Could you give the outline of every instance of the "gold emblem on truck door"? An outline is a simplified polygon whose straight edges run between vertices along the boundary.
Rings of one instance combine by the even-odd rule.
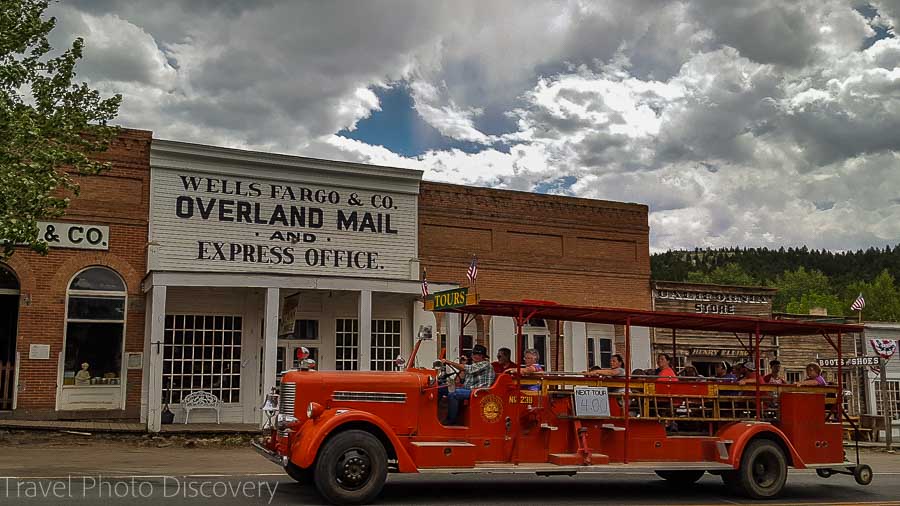
[[[498,396],[491,394],[482,398],[480,402],[482,419],[486,422],[491,423],[499,421],[501,417],[503,409],[502,402]]]

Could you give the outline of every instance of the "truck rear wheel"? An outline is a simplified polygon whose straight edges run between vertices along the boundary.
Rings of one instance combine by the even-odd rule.
[[[673,485],[689,485],[695,483],[704,475],[705,471],[703,470],[662,470],[660,471],[654,471],[658,476]]]
[[[741,458],[740,469],[723,474],[723,480],[730,489],[754,499],[770,499],[781,493],[786,482],[787,476],[787,460],[783,451],[779,445],[772,441],[764,439],[758,439],[750,443],[745,449]]]
[[[381,442],[370,433],[359,430],[350,430],[340,433],[325,442],[319,453],[314,469],[314,482],[321,495],[332,504],[362,504],[370,502],[378,496],[386,480],[387,472],[387,453]]]
[[[314,473],[312,468],[302,468],[290,462],[289,462],[285,468],[287,474],[301,485],[312,485]]]

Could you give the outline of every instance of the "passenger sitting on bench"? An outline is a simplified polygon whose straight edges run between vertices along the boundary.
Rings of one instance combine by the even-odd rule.
[[[538,350],[531,347],[524,352],[524,360],[525,364],[518,370],[523,373],[532,373],[543,372],[543,369],[541,365],[537,363],[540,354]],[[540,389],[539,385],[528,385],[523,388],[523,390],[533,390],[535,391]],[[517,369],[510,369],[505,372],[511,374],[515,374]]]
[[[624,361],[620,354],[613,354],[610,360],[610,368],[593,367],[585,373],[588,376],[625,377],[625,371],[623,367]]]
[[[462,387],[457,387],[453,392],[449,392],[446,386],[439,388],[439,398],[448,397],[448,407],[447,420],[443,421],[443,425],[452,425],[456,423],[459,411],[459,404],[470,397],[472,390],[479,388],[488,388],[493,384],[495,377],[493,368],[487,358],[487,349],[482,345],[474,345],[472,352],[472,364],[462,364],[445,359],[441,359],[442,363],[447,364],[464,373],[464,381]]]
[[[817,363],[811,362],[806,367],[806,372],[807,378],[797,383],[796,386],[823,386],[827,385],[826,380],[821,375],[821,368]]]
[[[658,381],[677,381],[677,377],[674,371],[670,365],[671,359],[668,354],[662,353],[657,356],[657,366],[656,375],[660,377]]]
[[[738,376],[738,384],[741,385],[756,384],[758,380],[758,376],[754,365],[754,361],[748,360],[737,364],[736,368]]]

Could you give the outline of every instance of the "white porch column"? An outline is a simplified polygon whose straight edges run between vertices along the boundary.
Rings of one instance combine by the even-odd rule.
[[[359,370],[366,371],[370,370],[371,346],[371,331],[372,309],[372,290],[361,290],[359,297],[358,324],[359,330],[359,341],[358,358]]]
[[[279,320],[280,302],[280,289],[271,287],[266,289],[264,309],[264,319],[262,333],[264,346],[263,347],[262,366],[263,376],[261,379],[262,383],[262,400],[269,393],[276,383],[277,343]],[[264,424],[264,419],[259,421]]]
[[[582,371],[587,369],[586,344],[586,324],[583,322],[567,322],[563,323],[564,349],[565,370],[572,371]]]
[[[144,381],[147,385],[147,432],[159,432],[161,427],[162,396],[163,350],[167,286],[152,286],[146,296],[147,304],[145,326],[145,339],[149,342],[149,346],[145,349],[149,351],[147,360],[148,364]]]
[[[488,350],[492,357],[495,357],[498,350],[503,347],[511,349],[511,359],[514,360],[516,352],[516,335],[515,320],[510,317],[493,316],[490,320],[491,349]]]
[[[631,326],[631,371],[637,368],[642,369],[655,368],[655,361],[652,355],[652,346],[650,336],[650,329],[646,327]]]
[[[456,362],[461,355],[461,351],[459,345],[459,339],[461,327],[461,315],[457,313],[445,313],[444,318],[446,331],[447,349],[445,358]]]

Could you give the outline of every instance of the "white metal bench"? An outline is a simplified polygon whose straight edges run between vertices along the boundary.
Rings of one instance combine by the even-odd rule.
[[[194,409],[215,409],[217,418],[217,424],[220,424],[220,418],[221,402],[216,396],[211,393],[203,391],[197,391],[191,393],[182,399],[181,406],[185,411],[185,418],[184,423],[187,424],[188,422],[190,411]]]

